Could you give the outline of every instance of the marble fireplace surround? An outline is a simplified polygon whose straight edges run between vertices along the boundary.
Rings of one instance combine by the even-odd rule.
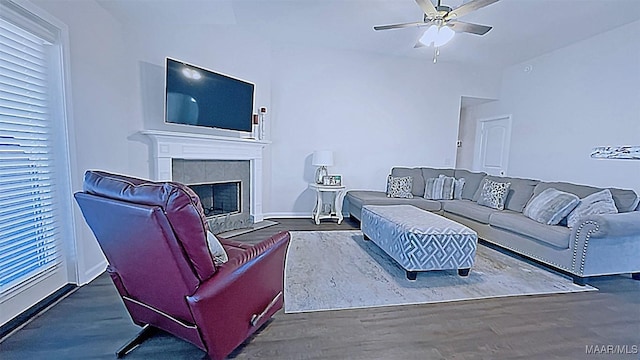
[[[255,222],[260,222],[264,220],[262,205],[263,189],[263,148],[270,142],[262,140],[218,136],[179,132],[152,130],[146,130],[139,132],[151,139],[151,147],[152,175],[156,181],[172,180],[173,166],[173,159],[198,160],[250,160],[250,214]]]
[[[212,214],[207,215],[205,210],[209,227],[213,233],[217,234],[233,230],[249,228],[254,224],[253,217],[250,213],[250,190],[251,179],[250,160],[205,160],[179,159],[173,158],[172,163],[173,168],[172,175],[173,180],[189,186],[200,196],[203,207],[208,206],[213,207],[211,193],[196,190],[197,186],[205,184],[236,183],[237,194],[233,194],[233,201],[239,206],[237,211],[218,215]]]

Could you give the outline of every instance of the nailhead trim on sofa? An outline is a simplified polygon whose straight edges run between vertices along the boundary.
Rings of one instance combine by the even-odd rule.
[[[596,222],[592,221],[586,221],[580,225],[581,226],[577,229],[574,243],[574,247],[572,263],[572,267],[575,269],[577,258],[577,249],[579,242],[580,234],[585,225],[593,225],[596,227],[592,230],[588,231],[585,237],[584,247],[582,253],[580,264],[580,269],[579,273],[580,275],[584,274],[584,268],[586,257],[587,250],[591,234],[599,230],[599,226]]]

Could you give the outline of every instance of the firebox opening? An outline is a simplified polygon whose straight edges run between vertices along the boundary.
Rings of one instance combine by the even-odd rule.
[[[241,181],[229,181],[227,182],[220,182],[189,185],[190,188],[194,190],[199,197],[205,213],[205,216],[212,217],[230,214],[236,214],[241,212]]]

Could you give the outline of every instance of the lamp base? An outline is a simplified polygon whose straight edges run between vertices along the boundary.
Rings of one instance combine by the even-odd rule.
[[[325,176],[329,175],[328,174],[327,168],[324,166],[322,166],[318,168],[316,172],[315,180],[317,184],[323,184],[324,175]]]

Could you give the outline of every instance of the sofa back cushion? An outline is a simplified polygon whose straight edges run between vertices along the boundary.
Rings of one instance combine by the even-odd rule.
[[[474,196],[476,193],[482,181],[487,174],[483,172],[472,172],[468,170],[462,169],[456,169],[454,172],[454,176],[456,179],[465,178],[465,182],[462,191],[461,199],[472,200],[477,201],[477,198],[474,200]]]
[[[391,177],[412,177],[412,188],[411,193],[415,196],[421,197],[424,195],[425,187],[425,181],[422,175],[422,172],[420,168],[393,167],[391,171]]]
[[[640,198],[636,192],[628,189],[608,188],[611,193],[617,208],[619,212],[627,212],[634,211],[640,204]]]
[[[437,178],[441,175],[443,175],[449,177],[454,177],[454,169],[440,169],[436,168],[422,167],[421,169],[422,175],[425,180],[431,178]]]
[[[534,196],[549,188],[555,188],[558,190],[571,193],[577,195],[580,199],[602,190],[602,188],[563,182],[541,182],[534,188]],[[637,194],[632,190],[625,189],[609,188],[616,206],[616,207],[620,213],[634,211],[634,210],[638,204],[639,199]]]

